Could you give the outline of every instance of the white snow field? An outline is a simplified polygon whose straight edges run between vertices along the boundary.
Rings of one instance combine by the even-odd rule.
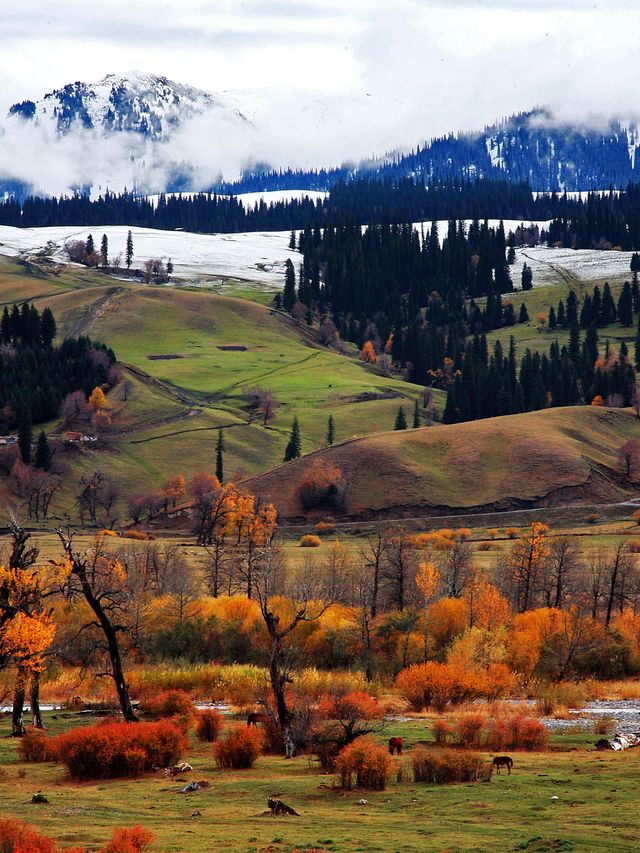
[[[148,258],[172,259],[174,267],[173,277],[180,283],[205,285],[229,279],[251,283],[265,290],[279,290],[283,285],[285,262],[289,257],[297,268],[301,260],[300,254],[289,249],[290,232],[253,232],[229,234],[198,234],[181,231],[167,231],[133,227],[132,232],[134,247],[133,268],[140,268]],[[510,268],[514,286],[519,287],[522,268],[525,262],[532,268],[534,287],[561,282],[574,285],[600,280],[622,280],[630,277],[631,252],[587,250],[555,249],[539,247],[518,249],[516,263]],[[96,247],[100,246],[102,235],[107,234],[110,258],[119,254],[124,256],[128,226],[58,227],[22,229],[0,225],[0,254],[14,256],[44,253],[61,263],[68,263],[63,245],[73,240],[84,239],[92,232]],[[521,224],[530,225],[528,221],[504,220],[506,234]],[[446,234],[448,222],[438,221],[439,236],[442,240]],[[415,223],[416,229],[428,232],[432,223]],[[498,226],[499,220],[489,220],[490,227]],[[549,223],[540,221],[536,223],[542,228]]]
[[[183,282],[197,283],[204,278],[235,279],[261,284],[264,289],[281,289],[283,282],[286,261],[289,257],[297,267],[302,256],[288,249],[290,232],[265,232],[205,235],[181,231],[169,231],[121,226],[71,227],[52,227],[23,229],[0,225],[0,254],[12,256],[35,254],[44,251],[55,260],[62,263],[69,262],[64,250],[65,243],[86,238],[90,232],[99,250],[102,234],[107,234],[110,258],[119,254],[124,257],[128,230],[132,232],[134,251],[132,266],[139,268],[150,258],[172,259],[174,267],[173,277]]]

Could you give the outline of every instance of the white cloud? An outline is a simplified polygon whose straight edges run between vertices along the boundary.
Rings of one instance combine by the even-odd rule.
[[[636,85],[640,67],[634,36],[640,29],[638,0],[539,0],[535,5],[516,0],[167,0],[103,0],[97,5],[78,0],[24,0],[3,11],[3,48],[0,58],[0,93],[4,106],[78,79],[89,81],[138,67],[213,91],[235,90],[237,101],[255,115],[259,133],[219,132],[202,119],[175,141],[175,157],[196,156],[202,179],[222,168],[230,174],[248,160],[268,160],[275,165],[329,164],[381,152],[453,130],[479,128],[501,116],[538,105],[549,105],[561,116],[594,124],[615,113],[625,117],[637,114]],[[0,139],[0,162],[37,170],[45,181],[47,169],[54,170],[56,184],[78,169],[75,149],[60,163],[29,162],[31,153],[37,161],[41,140],[22,141],[10,151]],[[120,143],[110,143],[104,150],[104,161],[122,170]],[[78,144],[83,153],[89,142],[85,137]]]

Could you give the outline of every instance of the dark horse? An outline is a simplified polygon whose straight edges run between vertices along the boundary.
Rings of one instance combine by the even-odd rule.
[[[391,737],[388,742],[389,753],[393,756],[395,752],[399,757],[402,753],[404,745],[403,738],[401,737]]]
[[[496,756],[492,762],[492,766],[496,768],[496,773],[500,773],[500,767],[504,766],[508,768],[508,772],[510,775],[513,765],[513,760],[508,756]]]
[[[258,712],[250,712],[247,717],[247,726],[256,726],[260,723],[264,724],[268,722],[269,718],[266,714]]]

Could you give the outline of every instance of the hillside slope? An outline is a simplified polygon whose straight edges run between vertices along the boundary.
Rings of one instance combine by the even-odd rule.
[[[610,502],[632,495],[637,484],[622,479],[616,451],[630,436],[640,437],[640,423],[630,411],[588,407],[556,409],[454,425],[384,433],[350,441],[319,451],[247,481],[247,488],[275,502],[284,516],[293,519],[303,514],[295,491],[305,477],[316,459],[322,459],[340,468],[349,483],[346,515],[353,518],[394,517],[444,513],[450,510],[503,509],[577,502]]]

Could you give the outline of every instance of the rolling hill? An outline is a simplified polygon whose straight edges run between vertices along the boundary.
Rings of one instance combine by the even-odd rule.
[[[351,518],[375,518],[446,514],[451,511],[496,510],[588,502],[614,502],[637,493],[638,484],[622,478],[616,450],[630,437],[640,437],[640,422],[631,411],[591,407],[552,409],[461,424],[385,433],[348,441],[317,451],[246,482],[248,489],[275,502],[285,518],[294,519],[304,515],[295,491],[318,458],[340,469],[348,482],[346,515]],[[326,506],[318,509],[318,514],[329,514]]]

